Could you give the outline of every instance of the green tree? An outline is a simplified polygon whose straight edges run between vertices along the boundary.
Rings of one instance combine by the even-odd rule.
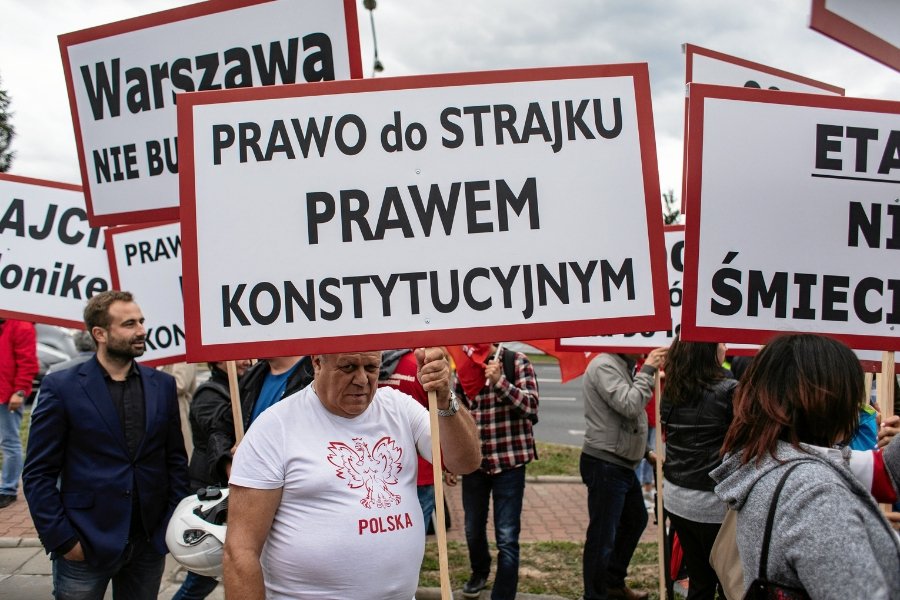
[[[673,189],[669,189],[668,192],[662,193],[663,207],[663,217],[665,225],[671,225],[676,223],[681,215],[680,208],[676,208],[677,199],[675,198]]]
[[[15,135],[15,130],[11,122],[12,113],[8,110],[11,103],[11,99],[8,93],[0,86],[0,172],[6,172],[10,170],[15,154],[10,150],[13,139]]]

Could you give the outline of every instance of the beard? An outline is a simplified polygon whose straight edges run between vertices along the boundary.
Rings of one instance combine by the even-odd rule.
[[[145,346],[144,344],[145,336],[134,336],[130,338],[110,338],[107,343],[107,354],[112,358],[128,362],[134,358],[142,356],[145,351]],[[139,341],[141,345],[136,345]]]

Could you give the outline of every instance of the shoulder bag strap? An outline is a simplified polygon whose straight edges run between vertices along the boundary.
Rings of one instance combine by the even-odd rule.
[[[775,490],[768,514],[765,529],[759,567],[759,577],[762,581],[767,579],[767,566],[769,545],[779,496],[790,473],[803,462],[810,462],[810,461],[796,461],[784,474],[781,478]]]

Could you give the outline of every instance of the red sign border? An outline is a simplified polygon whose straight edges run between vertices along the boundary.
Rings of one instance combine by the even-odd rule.
[[[90,181],[82,138],[82,130],[77,108],[74,84],[68,52],[69,47],[119,35],[159,26],[272,2],[277,0],[207,0],[207,1],[157,12],[60,35],[58,37],[77,150],[88,219],[92,227],[125,225],[133,223],[177,220],[179,216],[179,206],[119,212],[95,215],[92,203]],[[351,78],[362,78],[362,66],[355,0],[340,0],[343,4],[349,56]]]
[[[694,173],[688,185],[688,201],[692,208],[691,218],[687,220],[685,234],[685,276],[683,284],[683,298],[681,332],[691,341],[718,341],[726,339],[733,343],[764,344],[773,337],[784,333],[801,332],[801,330],[739,329],[698,326],[696,322],[699,254],[700,250],[700,225],[702,218],[700,194],[702,187],[702,148],[705,100],[709,98],[773,104],[856,111],[895,113],[898,103],[893,101],[793,92],[789,93],[758,89],[702,84],[690,84],[689,94],[695,99],[690,108],[690,140],[688,161]],[[832,333],[809,332],[820,335],[826,335],[842,341],[851,348],[863,350],[900,351],[900,336],[878,336]]]
[[[882,64],[900,72],[900,49],[892,44],[867,30],[829,10],[826,6],[826,0],[812,0],[810,22],[808,27]]]
[[[239,357],[339,351],[419,346],[432,343],[438,335],[444,345],[511,339],[540,339],[581,332],[585,328],[602,333],[646,327],[662,328],[669,325],[668,282],[664,259],[663,226],[659,211],[659,184],[648,69],[646,62],[611,65],[523,69],[322,82],[313,86],[300,84],[191,93],[180,96],[178,107],[178,130],[184,151],[181,157],[180,186],[187,356],[190,361],[228,360]],[[365,92],[393,91],[411,89],[593,78],[601,77],[630,77],[634,80],[638,136],[641,150],[642,170],[651,258],[651,277],[654,283],[654,308],[651,316],[451,329],[421,332],[407,332],[221,344],[203,344],[201,340],[197,238],[193,125],[194,106],[248,101]]]

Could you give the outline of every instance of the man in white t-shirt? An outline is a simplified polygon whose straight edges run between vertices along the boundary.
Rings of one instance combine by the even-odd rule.
[[[377,388],[381,352],[362,352],[312,356],[315,377],[312,385],[278,403],[261,415],[237,449],[231,472],[228,527],[224,556],[225,589],[227,598],[256,599],[368,598],[408,600],[414,596],[426,536],[416,488],[417,452],[432,460],[429,414],[415,399],[391,388]],[[453,473],[470,473],[481,465],[480,444],[473,419],[451,394],[449,366],[440,348],[416,349],[420,380],[425,390],[437,392],[441,448],[444,464]]]

